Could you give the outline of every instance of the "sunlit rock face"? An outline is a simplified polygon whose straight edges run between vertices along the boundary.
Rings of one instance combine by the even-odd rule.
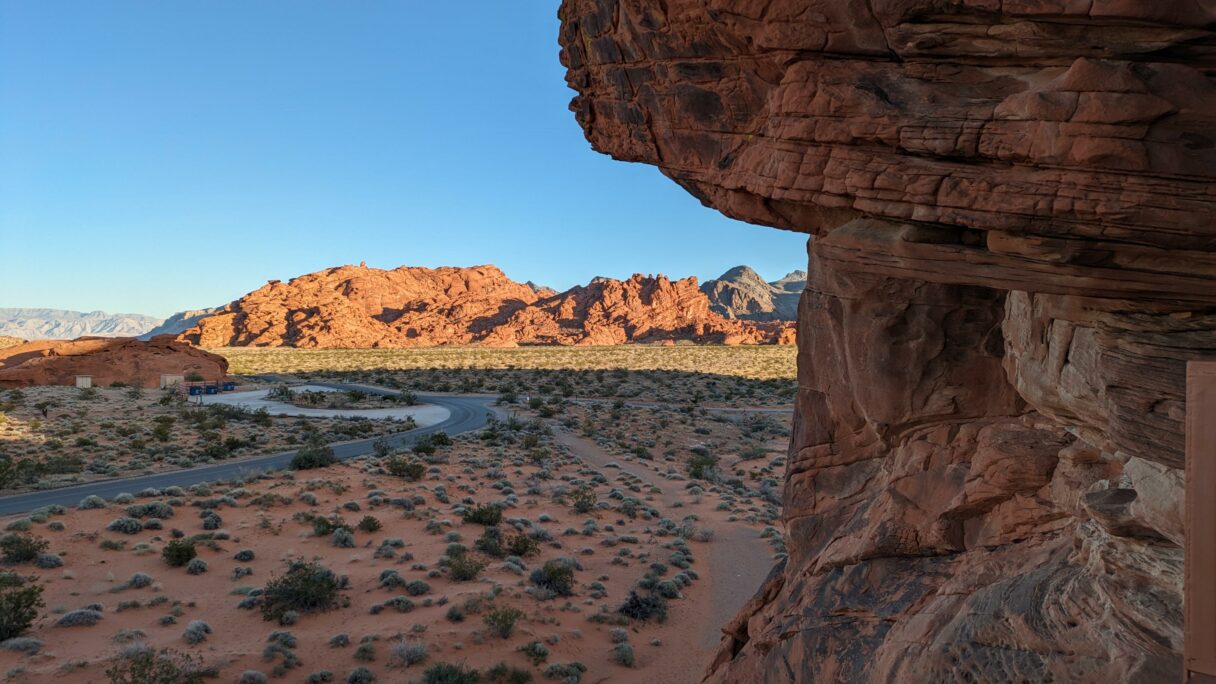
[[[1213,10],[1191,1],[1117,2],[931,0],[564,0],[560,38],[576,117],[595,149],[623,160],[651,163],[709,206],[740,220],[809,233],[809,278],[799,309],[799,394],[785,496],[790,555],[731,624],[707,677],[716,682],[1178,681],[1181,676],[1184,362],[1216,355],[1216,102]]]

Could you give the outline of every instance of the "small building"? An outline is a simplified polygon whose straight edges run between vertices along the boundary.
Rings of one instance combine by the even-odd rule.
[[[180,374],[161,374],[160,379],[160,389],[166,389],[176,385],[179,386],[183,385],[185,381],[185,376]]]
[[[75,378],[75,387],[85,389],[93,387],[92,376],[90,375],[77,375]]]

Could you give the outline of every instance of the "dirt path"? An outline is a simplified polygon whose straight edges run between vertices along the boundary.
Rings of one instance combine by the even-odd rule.
[[[721,629],[759,588],[773,565],[772,551],[756,529],[741,524],[718,520],[712,525],[715,535],[711,543],[699,546],[702,550],[698,557],[703,564],[696,566],[702,578],[692,589],[700,594],[698,600],[677,601],[670,604],[668,621],[681,627],[680,636],[672,640],[662,662],[656,663],[647,671],[651,681],[677,684],[699,682],[722,638]],[[621,457],[609,453],[592,441],[567,431],[556,431],[556,441],[568,447],[572,453],[591,466],[603,468],[610,463],[619,464],[619,469],[663,490],[661,501],[666,509],[680,499],[680,489],[675,482],[666,480],[645,466],[624,461]]]

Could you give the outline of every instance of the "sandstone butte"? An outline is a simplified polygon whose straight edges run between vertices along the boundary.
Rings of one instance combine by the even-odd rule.
[[[129,338],[82,337],[72,341],[54,340],[35,341],[0,349],[0,387],[16,387],[34,385],[73,385],[77,375],[91,375],[94,386],[107,386],[117,382],[149,388],[159,387],[161,374],[189,376],[194,373],[211,382],[226,377],[228,366],[226,359],[175,340],[171,336],[163,335],[146,341]]]
[[[461,344],[497,346],[534,345],[609,345],[629,343],[673,343],[679,341],[732,344],[793,343],[794,328],[790,322],[758,323],[728,320],[710,311],[708,300],[693,278],[672,281],[665,277],[634,276],[627,280],[600,279],[561,293],[510,280],[495,266],[427,268],[405,267],[387,270],[359,266],[336,267],[294,278],[288,282],[273,281],[201,320],[178,338],[205,347],[250,346],[288,346],[304,348],[398,348]]]
[[[731,624],[706,679],[717,682],[1176,682],[1182,679],[1184,370],[1187,360],[1216,357],[1216,100],[1213,4],[1183,0],[1078,2],[958,0],[563,0],[560,39],[575,116],[595,149],[622,160],[652,164],[707,205],[737,219],[809,234],[809,279],[798,310],[799,388],[784,498],[789,555]]]

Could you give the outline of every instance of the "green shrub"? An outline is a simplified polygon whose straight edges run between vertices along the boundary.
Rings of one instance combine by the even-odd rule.
[[[653,618],[661,622],[665,621],[667,615],[666,610],[666,600],[660,596],[653,594],[643,596],[632,590],[624,603],[617,611],[631,619],[645,621]]]
[[[539,552],[539,543],[534,539],[522,533],[517,533],[508,539],[506,546],[507,554],[523,557],[535,554]]]
[[[187,539],[171,539],[162,550],[162,557],[167,564],[172,567],[179,567],[184,566],[197,557],[198,553],[194,542]]]
[[[457,582],[471,581],[476,579],[481,572],[487,565],[486,561],[465,555],[459,555],[448,560],[448,574],[450,579]]]
[[[540,641],[533,641],[517,649],[521,652],[531,661],[533,665],[538,665],[544,662],[549,657],[549,651]]]
[[[410,481],[418,481],[425,475],[426,466],[421,462],[400,457],[395,456],[388,459],[385,465],[386,469],[391,475],[404,478]]]
[[[20,636],[29,628],[37,617],[39,609],[44,605],[42,598],[43,587],[35,583],[36,577],[24,577],[11,572],[0,573],[0,641]]]
[[[26,533],[9,533],[0,538],[0,555],[5,563],[24,563],[34,561],[48,548],[49,542],[41,538]]]
[[[483,618],[485,624],[502,638],[509,638],[513,632],[516,622],[526,615],[521,610],[506,606],[494,606]]]
[[[577,513],[588,513],[594,508],[597,502],[596,496],[594,490],[588,486],[581,486],[570,493],[569,497],[572,506]]]
[[[542,567],[533,571],[529,578],[532,583],[537,586],[559,596],[573,596],[574,582],[574,569],[568,564],[558,560],[549,560]]]
[[[336,575],[330,570],[316,563],[293,563],[285,574],[271,579],[267,584],[261,597],[261,611],[264,619],[278,621],[289,611],[306,612],[314,612],[327,610],[336,606],[339,600],[340,582]]]
[[[495,505],[483,505],[465,510],[462,518],[464,522],[489,526],[496,526],[502,522],[502,507]]]
[[[336,461],[332,448],[325,444],[319,436],[313,435],[307,442],[291,459],[290,468],[296,470],[314,469],[333,465]]]
[[[438,663],[425,670],[421,680],[422,684],[478,684],[480,677],[477,671],[463,666],[447,663]]]
[[[382,528],[381,522],[375,517],[369,515],[363,517],[359,522],[357,526],[359,530],[366,532],[376,532]]]

